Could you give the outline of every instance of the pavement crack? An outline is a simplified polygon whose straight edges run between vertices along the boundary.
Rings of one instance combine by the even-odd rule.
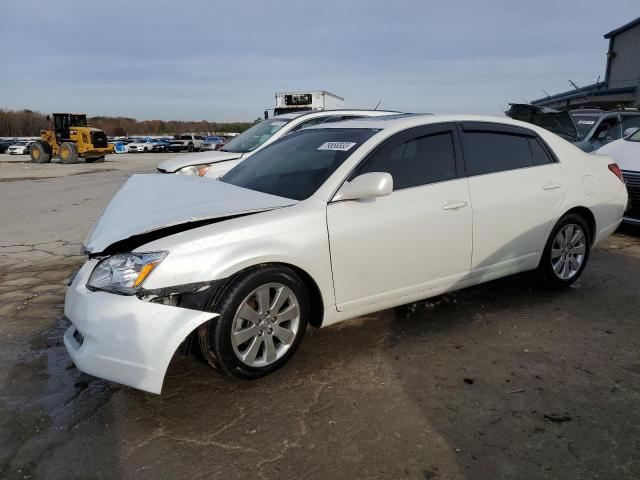
[[[289,449],[296,447],[301,447],[300,443],[302,439],[308,432],[306,421],[307,416],[311,413],[313,409],[318,403],[321,395],[325,388],[328,386],[329,382],[315,382],[319,385],[312,399],[308,405],[303,411],[301,416],[298,421],[300,426],[299,432],[294,436],[292,440],[285,439],[283,443],[282,448],[277,454],[269,458],[262,459],[258,462],[257,466],[259,477],[265,480],[269,478],[265,475],[263,470],[265,465],[276,462],[279,460],[283,459]]]

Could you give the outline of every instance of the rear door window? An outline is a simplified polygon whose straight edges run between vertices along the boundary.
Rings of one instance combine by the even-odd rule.
[[[478,175],[529,167],[534,165],[532,150],[527,136],[503,132],[479,131],[465,131],[464,136],[464,157],[468,176]]]

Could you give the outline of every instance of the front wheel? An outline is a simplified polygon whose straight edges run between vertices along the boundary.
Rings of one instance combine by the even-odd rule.
[[[586,266],[589,257],[591,240],[588,226],[581,216],[574,214],[569,214],[562,217],[555,226],[550,235],[544,250],[537,272],[547,286],[554,288],[559,288],[568,286],[575,282],[580,277]]]
[[[302,281],[293,271],[285,267],[268,267],[257,270],[253,270],[241,276],[230,285],[211,309],[221,315],[198,328],[198,337],[200,349],[208,364],[224,373],[247,379],[256,379],[272,373],[282,367],[293,355],[301,342],[308,324],[309,310],[308,293]]]
[[[65,164],[69,164],[78,163],[79,155],[76,144],[71,142],[65,142],[61,144],[59,152],[59,156],[61,163]]]
[[[190,143],[187,148],[188,153],[189,152],[193,152],[194,150],[194,145]]]

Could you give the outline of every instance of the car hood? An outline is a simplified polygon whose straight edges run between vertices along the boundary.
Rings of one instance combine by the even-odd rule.
[[[117,192],[100,217],[84,244],[86,252],[93,254],[100,253],[115,243],[162,229],[199,222],[191,226],[198,226],[204,221],[265,211],[295,204],[296,200],[276,196],[246,189],[215,180],[193,176],[146,174],[138,174],[130,177],[123,187]],[[177,233],[175,228],[170,232]]]
[[[167,173],[174,173],[181,168],[193,165],[201,165],[227,161],[236,159],[241,157],[242,153],[238,153],[219,151],[207,151],[209,152],[204,152],[185,154],[180,155],[170,159],[166,160],[159,164],[158,169],[159,171]]]
[[[538,126],[554,133],[571,142],[577,142],[579,139],[579,133],[574,120],[570,113],[565,111],[564,112],[545,107],[539,107],[527,104],[515,104],[511,103],[509,110],[504,113],[513,119],[526,122]]]

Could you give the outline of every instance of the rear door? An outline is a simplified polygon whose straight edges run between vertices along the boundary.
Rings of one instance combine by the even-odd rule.
[[[548,232],[564,197],[565,188],[561,166],[547,145],[531,130],[499,124],[479,122],[461,123],[465,164],[473,209],[473,252],[471,275],[487,279],[534,268],[545,245]]]
[[[467,181],[463,174],[459,141],[454,123],[415,128],[392,137],[361,162],[349,179],[368,172],[389,172],[393,178],[395,188],[391,195],[364,201],[344,201],[328,203],[327,216],[336,301],[339,311],[365,308],[373,304],[382,305],[386,302],[397,303],[398,298],[409,299],[435,288],[454,285],[468,275],[471,259],[471,209]]]

